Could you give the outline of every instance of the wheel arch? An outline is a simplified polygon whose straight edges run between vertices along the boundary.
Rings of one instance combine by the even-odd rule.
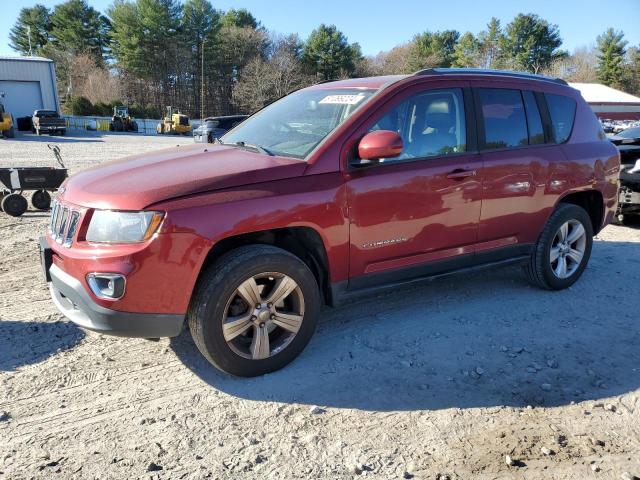
[[[569,192],[562,196],[557,203],[564,203],[573,204],[582,207],[588,214],[591,220],[594,235],[598,233],[602,228],[604,217],[605,208],[604,203],[604,196],[599,190],[593,189],[574,192]]]
[[[321,236],[314,228],[306,226],[294,226],[246,233],[230,236],[215,243],[207,254],[201,266],[198,279],[208,267],[224,254],[241,246],[254,245],[271,245],[282,249],[291,253],[300,259],[309,267],[317,281],[322,296],[326,304],[333,304],[333,300],[331,295],[329,262],[325,246]]]

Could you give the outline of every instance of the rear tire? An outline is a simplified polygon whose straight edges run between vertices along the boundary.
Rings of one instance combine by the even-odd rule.
[[[547,290],[558,290],[567,288],[574,284],[580,277],[587,265],[591,252],[593,240],[593,229],[589,215],[583,208],[572,204],[565,204],[561,203],[552,214],[538,240],[529,260],[525,266],[525,271],[530,282],[534,285]]]
[[[14,217],[18,217],[27,211],[28,207],[28,203],[25,197],[21,195],[16,193],[11,194],[7,195],[2,199],[2,210],[9,215]]]
[[[43,190],[37,190],[32,194],[31,201],[33,207],[39,210],[47,210],[50,208],[51,200],[51,196],[47,191]]]
[[[203,273],[198,283],[187,315],[191,333],[197,347],[207,360],[219,369],[236,376],[250,377],[269,373],[284,367],[300,354],[314,333],[321,304],[320,293],[315,277],[306,264],[287,251],[269,245],[252,245],[238,248],[224,255]],[[254,296],[240,293],[247,282],[255,287]],[[242,330],[229,333],[230,324],[242,323]],[[266,334],[266,347],[261,352],[256,345]],[[288,293],[277,296],[278,285]],[[295,320],[293,327],[287,324],[287,319]],[[256,299],[253,303],[243,300],[249,297]],[[293,289],[289,293],[289,284]]]

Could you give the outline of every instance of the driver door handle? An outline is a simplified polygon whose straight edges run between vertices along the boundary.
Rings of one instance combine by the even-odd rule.
[[[476,170],[456,169],[445,176],[449,179],[460,180],[461,180],[465,178],[475,176],[476,174]]]

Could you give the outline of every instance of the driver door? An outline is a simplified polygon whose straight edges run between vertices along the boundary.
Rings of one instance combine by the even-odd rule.
[[[403,152],[399,157],[382,160],[370,166],[350,168],[347,185],[350,225],[350,289],[368,288],[376,285],[403,281],[457,267],[473,261],[474,245],[477,241],[481,202],[482,164],[475,146],[474,129],[470,134],[466,124],[472,119],[471,95],[466,82],[447,82],[446,87],[415,87],[387,103],[381,113],[361,134],[380,129],[396,131],[403,138]]]

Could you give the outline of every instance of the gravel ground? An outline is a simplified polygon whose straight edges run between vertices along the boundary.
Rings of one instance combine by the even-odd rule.
[[[187,333],[175,339],[156,342],[102,336],[80,330],[57,313],[41,277],[35,242],[48,221],[43,213],[30,212],[20,219],[0,216],[0,478],[165,478],[267,478],[574,479],[625,479],[640,474],[640,294],[640,228],[608,226],[596,239],[592,259],[581,281],[564,292],[544,292],[528,286],[519,270],[514,267],[446,279],[363,299],[324,312],[317,333],[301,357],[282,371],[256,379],[236,379],[218,373],[199,356]],[[49,163],[48,141],[59,143],[70,171],[130,153],[146,151],[189,139],[94,134],[76,138],[25,137],[0,143],[0,165]]]

